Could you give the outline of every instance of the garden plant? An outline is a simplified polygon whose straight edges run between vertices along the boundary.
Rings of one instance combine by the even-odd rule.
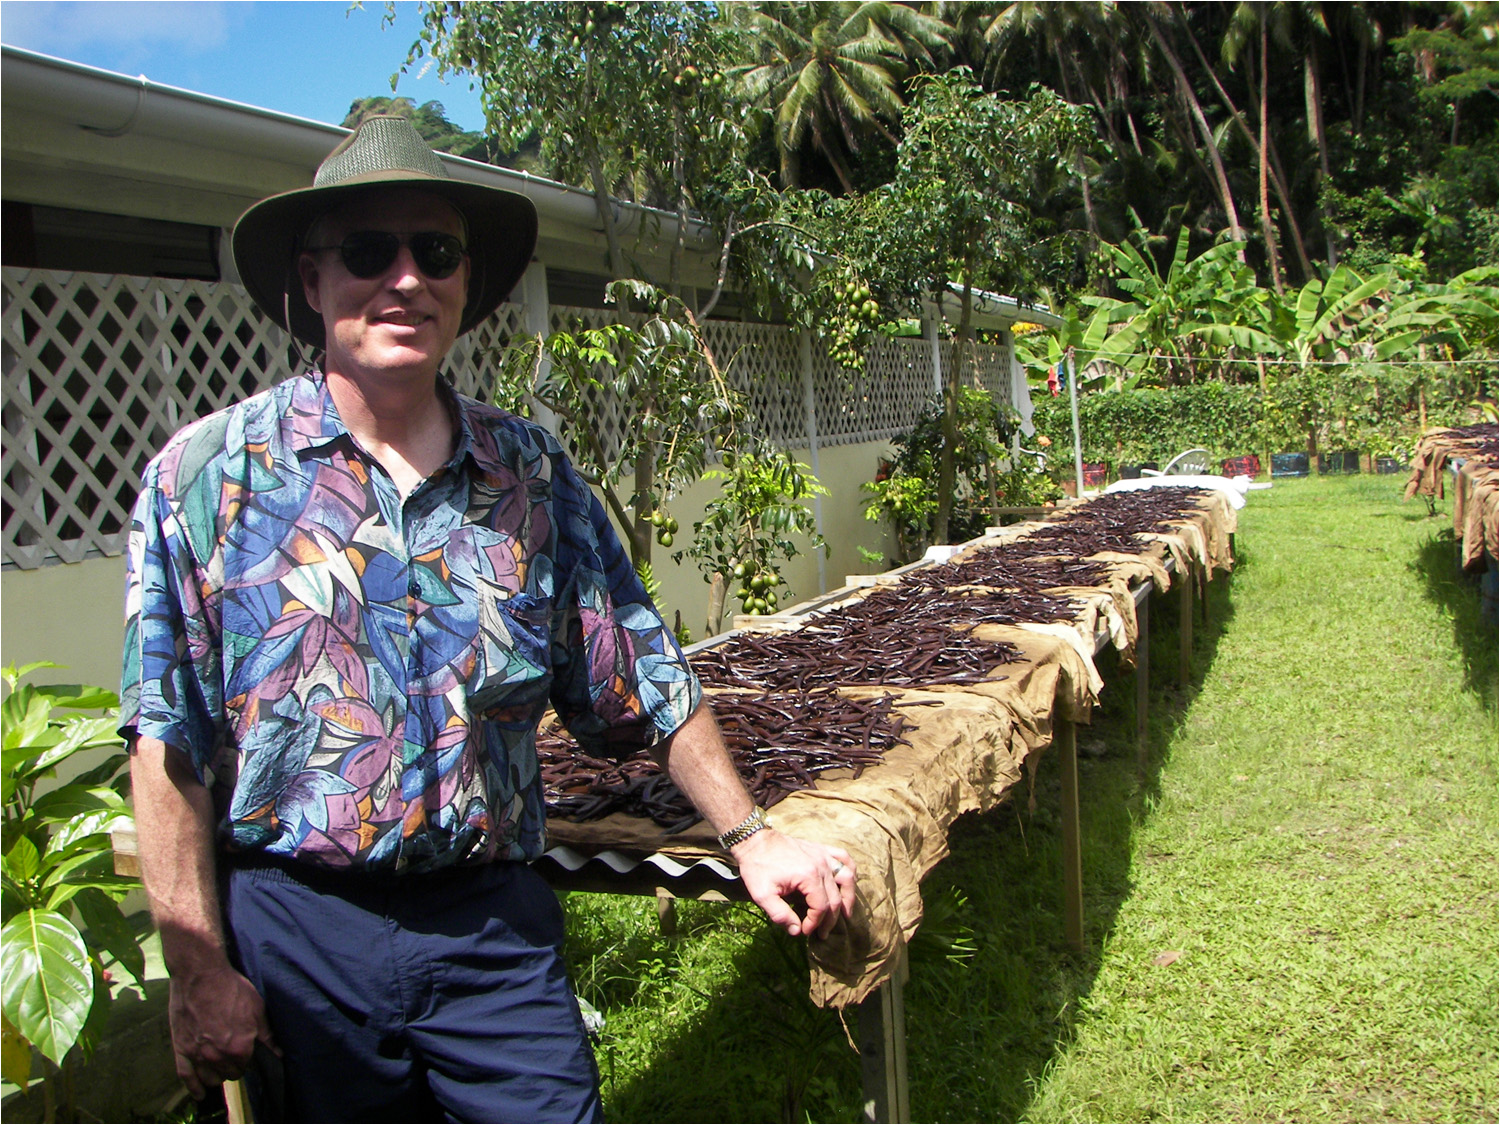
[[[36,672],[58,666],[39,662],[3,670],[8,695],[0,706],[3,740],[3,924],[0,930],[0,967],[3,971],[4,1078],[25,1090],[29,1086],[34,1052],[44,1058],[53,1072],[67,1065],[75,1043],[88,1049],[107,1019],[112,994],[105,957],[142,983],[145,963],[136,932],[121,912],[120,903],[138,881],[115,874],[110,832],[133,824],[127,801],[129,777],[114,718],[117,696],[99,687],[24,682]],[[58,785],[58,770],[79,754],[95,759],[111,748],[118,750]]]

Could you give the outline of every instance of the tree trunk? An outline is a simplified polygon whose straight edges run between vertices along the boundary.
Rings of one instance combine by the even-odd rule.
[[[1309,42],[1304,58],[1304,87],[1309,135],[1309,139],[1315,140],[1318,146],[1321,178],[1320,184],[1328,182],[1331,176],[1326,130],[1322,107],[1322,88],[1319,62],[1315,44]],[[1322,211],[1320,192],[1317,216],[1324,228],[1328,266],[1331,270],[1338,265],[1338,240],[1332,225]]]
[[[705,636],[715,636],[721,631],[724,608],[728,592],[728,584],[725,576],[716,570],[711,577]]]
[[[1361,37],[1358,46],[1354,109],[1352,123],[1353,131],[1356,135],[1361,133],[1363,124],[1368,48],[1365,40]]]
[[[634,468],[634,518],[630,539],[632,562],[638,570],[642,564],[650,565],[652,550],[654,528],[650,521],[654,497],[654,480],[655,456],[653,447],[648,442],[642,442]],[[651,412],[649,406],[644,413],[648,419]]]
[[[1258,149],[1259,200],[1263,235],[1274,288],[1278,295],[1284,294],[1279,261],[1279,253],[1269,209],[1267,145],[1268,121],[1268,66],[1267,57],[1268,39],[1264,8],[1260,13],[1260,62],[1261,80],[1259,86],[1260,120],[1260,135]]]
[[[588,144],[588,162],[596,206],[605,234],[611,272],[615,280],[627,277],[627,270],[617,231],[608,185],[605,181],[601,159],[596,145],[591,138]]]
[[[681,106],[674,100],[671,107],[673,134],[672,168],[675,192],[677,223],[677,229],[670,256],[668,290],[680,297],[681,271],[689,212],[683,162],[683,123]]]
[[[1184,12],[1181,18],[1195,53],[1232,119],[1260,159],[1269,159],[1269,177],[1283,208],[1304,280],[1310,280],[1316,275],[1306,252],[1300,226],[1297,221],[1284,171],[1281,167],[1273,137],[1263,132],[1259,141],[1214,70],[1192,32]],[[1265,81],[1257,84],[1252,71],[1247,73],[1247,83],[1250,89],[1252,100],[1259,101],[1265,109]]]
[[[942,430],[943,441],[940,455],[938,493],[938,510],[935,518],[933,541],[938,544],[949,543],[949,529],[956,485],[956,457],[958,442],[958,398],[968,354],[968,336],[971,330],[972,262],[965,262],[960,323],[954,361],[951,365],[944,383]],[[939,309],[943,292],[939,289]]]
[[[1244,235],[1233,199],[1220,151],[1213,135],[1213,131],[1193,90],[1180,60],[1153,19],[1148,15],[1145,22],[1156,44],[1169,65],[1179,92],[1199,130],[1212,165],[1216,183],[1226,215],[1232,239],[1238,243],[1244,242]],[[1239,259],[1244,262],[1244,254],[1242,246],[1238,252]]]

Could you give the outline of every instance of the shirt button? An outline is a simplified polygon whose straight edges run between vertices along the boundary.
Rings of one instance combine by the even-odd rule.
[[[411,598],[416,599],[420,594],[420,587],[416,579],[412,578],[409,583],[408,588],[408,593]]]

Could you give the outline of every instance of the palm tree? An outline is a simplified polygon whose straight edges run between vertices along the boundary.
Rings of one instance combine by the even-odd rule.
[[[873,130],[894,145],[897,139],[889,127],[901,120],[902,82],[913,65],[933,65],[934,53],[946,47],[951,32],[945,24],[902,4],[881,2],[837,3],[766,3],[742,12],[748,31],[755,39],[760,62],[741,67],[736,72],[750,97],[764,101],[774,114],[776,142],[785,186],[800,186],[799,154],[807,137],[829,162],[846,194],[856,190],[846,154],[858,155],[863,134]]]

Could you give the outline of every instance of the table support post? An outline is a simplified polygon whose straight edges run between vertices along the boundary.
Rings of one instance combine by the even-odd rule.
[[[677,916],[675,903],[676,899],[667,889],[659,887],[655,891],[657,913],[660,933],[666,937],[673,937],[677,935]]]
[[[1137,635],[1135,681],[1135,707],[1136,745],[1138,766],[1144,774],[1148,764],[1148,719],[1150,672],[1150,592],[1137,606]]]
[[[1212,568],[1206,564],[1201,569],[1201,584],[1200,588],[1202,608],[1202,626],[1206,633],[1210,625],[1210,584],[1212,580]]]
[[[1178,682],[1185,687],[1190,680],[1193,640],[1194,604],[1192,572],[1179,575],[1179,643]]]
[[[863,1089],[862,1121],[868,1123],[902,1123],[911,1121],[907,1075],[904,987],[907,976],[906,950],[902,942],[896,968],[891,977],[859,1005],[859,1034]]]
[[[1084,930],[1081,858],[1081,838],[1076,724],[1071,720],[1059,716],[1055,718],[1055,742],[1058,748],[1062,785],[1061,821],[1063,852],[1063,886],[1065,933],[1068,945],[1077,952],[1084,951]]]

